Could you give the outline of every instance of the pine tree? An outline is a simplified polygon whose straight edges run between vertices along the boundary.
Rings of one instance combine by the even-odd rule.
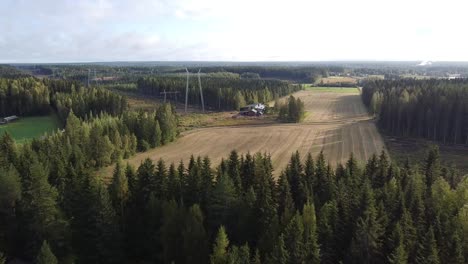
[[[48,241],[43,241],[42,245],[38,254],[36,258],[36,264],[57,264],[58,262],[57,258],[55,256],[50,248],[48,243],[46,242]]]
[[[224,226],[221,226],[218,231],[213,247],[213,251],[210,257],[211,262],[209,263],[214,264],[227,264],[228,262],[228,252],[229,242]]]

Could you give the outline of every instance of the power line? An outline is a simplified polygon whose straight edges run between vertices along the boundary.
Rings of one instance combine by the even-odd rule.
[[[201,69],[199,69],[198,74],[198,79],[200,92],[201,100],[202,108],[202,112],[205,112],[204,103],[204,101],[202,89],[201,80],[200,73]]]
[[[187,113],[187,107],[188,99],[188,95],[189,79],[189,72],[187,68],[186,69],[187,76],[186,87],[185,103],[185,113]]]

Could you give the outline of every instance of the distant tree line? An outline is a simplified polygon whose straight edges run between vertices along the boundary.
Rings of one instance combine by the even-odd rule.
[[[218,66],[214,67],[205,67],[201,70],[208,73],[215,72],[227,72],[236,73],[241,75],[248,74],[253,77],[253,74],[258,74],[259,78],[274,79],[289,80],[304,83],[313,83],[320,77],[327,77],[329,72],[344,72],[344,68],[339,66],[224,66]],[[183,68],[175,71],[176,72],[184,72]]]
[[[205,77],[201,79],[203,91],[204,102],[206,108],[221,110],[237,110],[241,107],[247,104],[260,102],[263,103],[271,101],[275,98],[284,96],[302,89],[300,85],[294,85],[284,81],[274,80],[252,79],[222,78],[215,78]],[[160,77],[142,78],[138,80],[137,85],[139,91],[145,94],[156,96],[161,96],[161,92],[167,92],[178,91],[177,96],[173,95],[168,95],[167,99],[176,100],[181,103],[185,103],[186,78],[180,76],[170,77],[164,76]],[[200,93],[199,89],[198,80],[195,76],[191,76],[189,87],[188,103],[194,105],[201,105]]]
[[[25,72],[20,70],[15,67],[8,65],[0,65],[0,78],[22,78],[30,76],[29,74]]]
[[[363,102],[368,108],[370,112],[379,117],[378,126],[391,135],[402,136],[420,137],[451,144],[463,144],[468,145],[468,82],[466,79],[454,80],[438,80],[434,79],[428,80],[403,79],[395,81],[381,80],[368,81],[363,84],[362,95]]]
[[[83,131],[68,129],[61,135],[18,148],[8,136],[1,137],[0,168],[0,249],[6,256],[66,263],[319,263],[465,263],[468,258],[467,223],[468,181],[440,166],[438,150],[432,149],[421,166],[406,163],[402,168],[392,164],[384,152],[379,156],[373,156],[363,167],[351,156],[346,165],[332,169],[321,152],[315,159],[309,154],[304,159],[295,153],[277,181],[274,177],[270,155],[240,155],[234,151],[213,170],[210,158],[192,157],[188,164],[166,164],[162,159],[154,163],[147,158],[137,169],[117,163],[111,181],[106,185],[85,167],[91,156],[83,156],[81,152],[95,147],[92,140],[82,136]],[[70,126],[78,125],[76,118],[66,123]]]

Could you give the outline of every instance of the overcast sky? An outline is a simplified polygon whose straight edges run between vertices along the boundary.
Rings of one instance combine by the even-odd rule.
[[[462,0],[294,0],[277,1],[273,0],[120,0],[0,0],[0,62],[54,62],[202,60],[209,61],[285,61],[376,60],[409,60],[468,61],[468,36],[467,32],[468,18],[468,1]]]

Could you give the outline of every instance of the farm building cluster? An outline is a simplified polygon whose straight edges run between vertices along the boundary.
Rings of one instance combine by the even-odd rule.
[[[251,104],[244,107],[241,107],[240,110],[239,114],[241,115],[248,116],[259,116],[264,114],[265,110],[265,105],[260,103],[255,103],[257,104]]]
[[[14,116],[5,117],[0,119],[0,124],[5,124],[15,121],[19,119],[19,117],[14,115]]]

